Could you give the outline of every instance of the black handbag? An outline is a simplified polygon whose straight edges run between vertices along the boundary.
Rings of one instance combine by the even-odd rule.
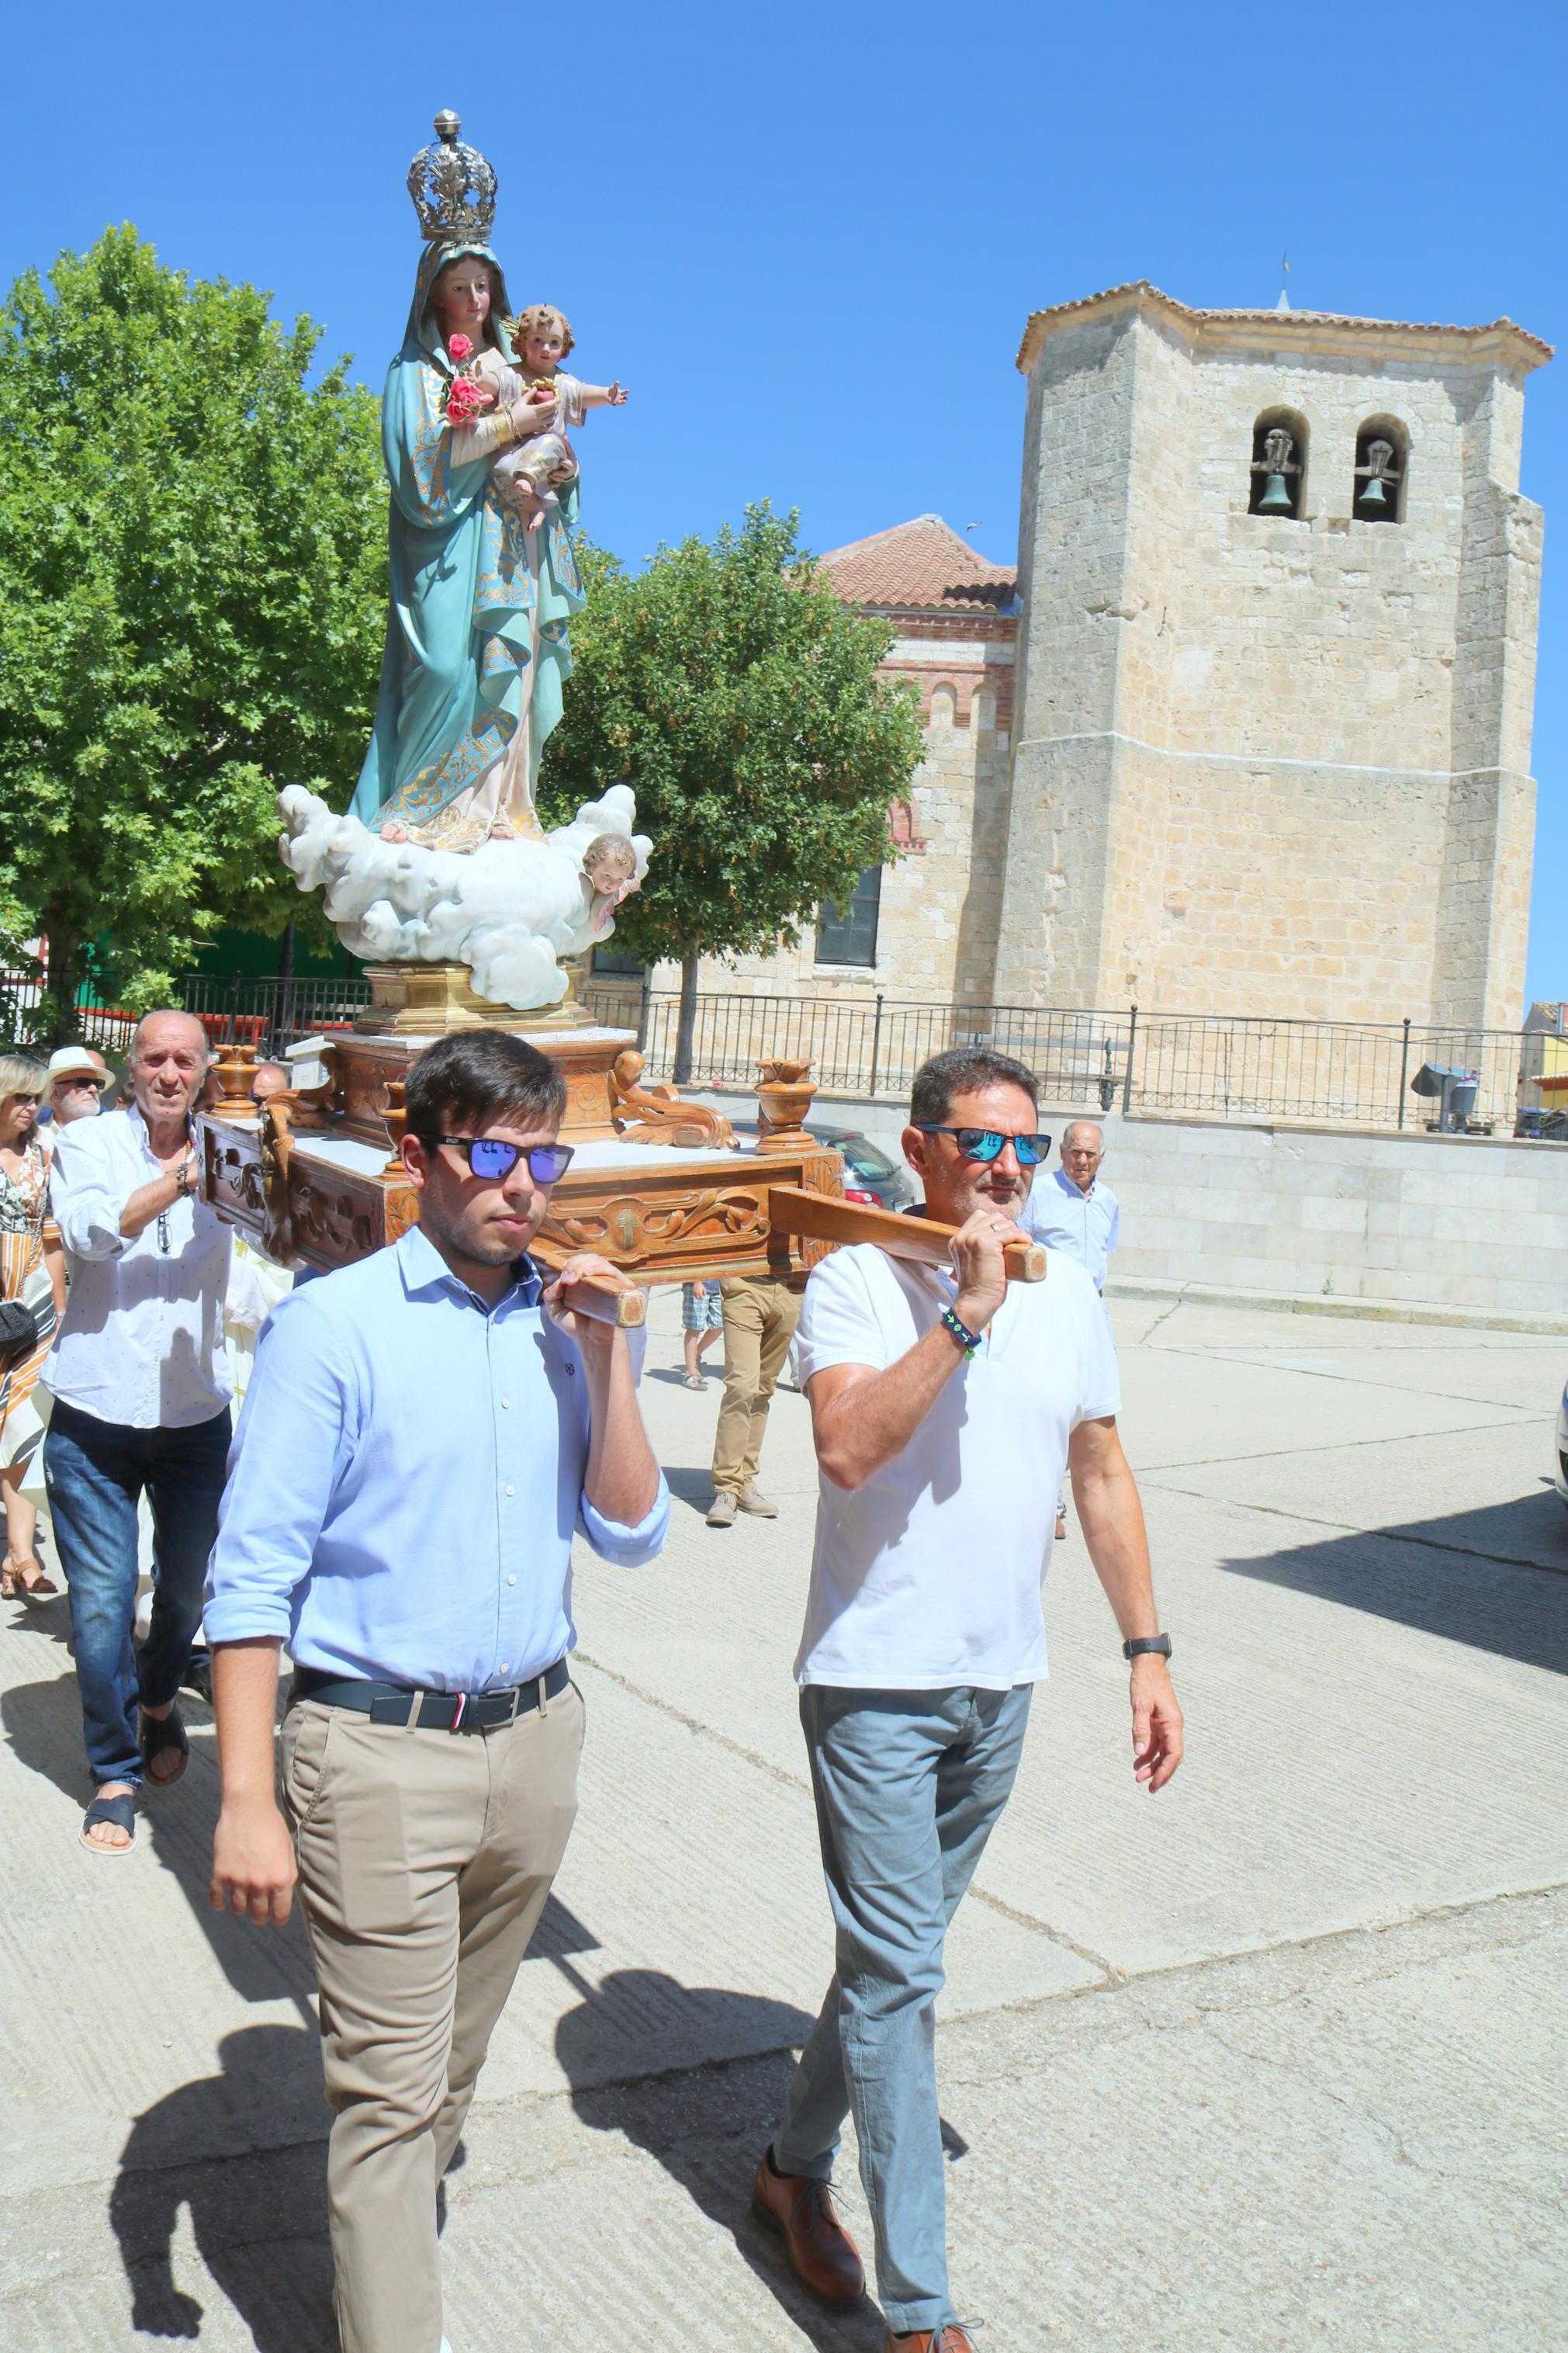
[[[19,1301],[0,1301],[0,1359],[29,1353],[37,1345],[41,1328],[36,1312]]]

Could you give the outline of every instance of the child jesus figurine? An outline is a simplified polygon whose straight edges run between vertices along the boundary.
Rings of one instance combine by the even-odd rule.
[[[477,364],[481,377],[505,404],[524,398],[539,406],[556,403],[552,429],[533,435],[495,459],[491,477],[503,501],[520,514],[531,531],[559,503],[550,478],[564,464],[575,465],[575,456],[565,438],[565,428],[581,425],[589,409],[625,405],[628,393],[617,381],[607,386],[589,385],[562,369],[561,363],[575,345],[572,329],[563,313],[552,305],[536,304],[525,309],[512,324],[510,342],[522,373],[508,369],[490,354]]]

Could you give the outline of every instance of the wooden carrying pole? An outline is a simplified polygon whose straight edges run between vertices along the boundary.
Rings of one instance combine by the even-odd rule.
[[[830,1197],[788,1186],[768,1188],[769,1223],[775,1232],[846,1245],[871,1242],[894,1258],[914,1262],[939,1265],[949,1262],[952,1242],[959,1229],[925,1219],[847,1204]],[[1034,1283],[1046,1279],[1047,1252],[1041,1243],[1005,1243],[1003,1255],[1008,1281]]]
[[[644,1293],[637,1287],[624,1288],[595,1278],[584,1278],[565,1285],[559,1303],[572,1313],[626,1330],[644,1327],[647,1303]]]

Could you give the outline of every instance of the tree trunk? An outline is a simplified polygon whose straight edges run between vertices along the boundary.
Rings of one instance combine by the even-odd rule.
[[[76,1042],[80,1033],[76,1002],[83,968],[82,945],[79,934],[58,909],[46,910],[42,932],[47,952],[45,986],[39,1008],[36,1042],[48,1049]]]
[[[278,986],[275,996],[268,1045],[270,1053],[278,1054],[293,1031],[293,987],[296,934],[295,920],[290,916],[281,935],[277,973]]]
[[[689,1083],[692,1073],[694,1033],[697,1009],[697,994],[700,956],[696,952],[682,957],[679,1017],[672,1078],[678,1086]]]

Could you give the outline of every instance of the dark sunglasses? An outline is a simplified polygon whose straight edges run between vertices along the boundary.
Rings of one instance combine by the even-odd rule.
[[[444,1136],[435,1139],[437,1144],[448,1145],[465,1155],[472,1176],[490,1182],[503,1179],[512,1172],[521,1158],[527,1157],[531,1179],[540,1186],[552,1186],[563,1176],[574,1158],[574,1148],[556,1143],[524,1147],[498,1138],[461,1138]]]
[[[1046,1132],[1016,1135],[973,1127],[959,1127],[920,1123],[921,1133],[952,1134],[960,1155],[966,1159],[986,1164],[996,1161],[1005,1145],[1012,1144],[1020,1167],[1032,1167],[1042,1164],[1048,1158],[1052,1139]]]

